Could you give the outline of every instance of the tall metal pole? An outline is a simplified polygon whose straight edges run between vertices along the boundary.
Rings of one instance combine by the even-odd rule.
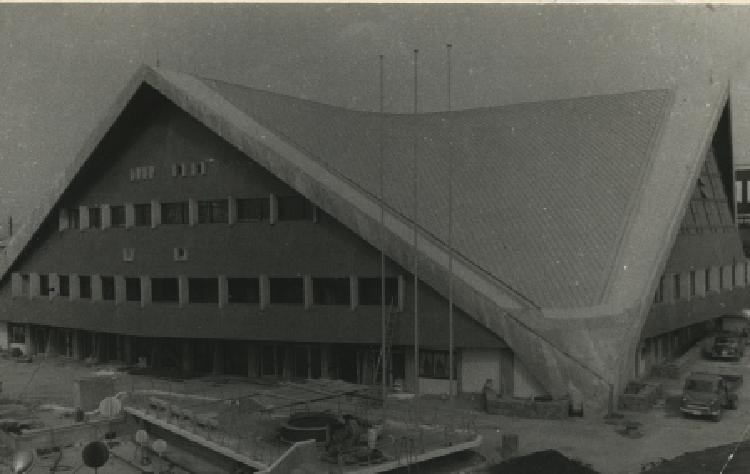
[[[449,130],[447,134],[449,142],[448,171],[448,271],[449,275],[448,280],[448,307],[449,325],[449,396],[451,400],[453,399],[454,353],[453,314],[453,259],[452,238],[453,228],[452,224],[453,210],[453,154],[452,137]],[[451,44],[447,44],[446,48],[447,54],[447,104],[449,113],[452,107],[451,100]]]
[[[414,297],[414,357],[415,379],[414,391],[417,396],[420,392],[419,381],[420,362],[419,361],[419,327],[418,304],[419,285],[418,274],[418,243],[417,239],[418,231],[418,177],[419,173],[418,162],[418,139],[416,135],[416,125],[415,127],[413,148],[414,160],[413,191],[414,204],[413,213],[413,275]],[[414,109],[415,119],[418,112],[418,54],[419,50],[415,48],[413,57],[414,73]]]
[[[383,61],[384,57],[381,53],[379,57],[380,85],[379,90],[379,163],[380,209],[380,244],[381,284],[381,341],[382,343],[381,352],[382,397],[384,405],[387,397],[386,368],[386,320],[385,297],[385,257],[384,250],[385,240],[384,217],[384,122],[383,114],[384,112],[384,68]]]

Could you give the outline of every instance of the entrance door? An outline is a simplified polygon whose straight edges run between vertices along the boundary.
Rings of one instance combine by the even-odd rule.
[[[347,382],[354,383],[358,383],[358,376],[357,363],[358,361],[357,352],[355,348],[347,346],[339,346],[335,348],[335,352],[337,360],[338,370],[338,378]]]

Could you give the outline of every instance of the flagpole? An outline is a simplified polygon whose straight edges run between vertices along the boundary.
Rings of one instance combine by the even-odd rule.
[[[413,213],[413,275],[414,297],[414,353],[415,383],[414,390],[416,395],[419,395],[420,390],[419,383],[419,372],[420,368],[419,359],[419,334],[418,295],[419,291],[418,276],[418,243],[417,239],[418,227],[418,176],[419,172],[418,163],[418,139],[415,131],[413,147],[414,168],[413,183],[414,206]],[[419,50],[415,48],[413,57],[414,73],[413,83],[414,93],[414,105],[413,110],[415,117],[418,112],[418,54]]]
[[[379,56],[379,75],[380,79],[379,96],[379,163],[380,211],[380,249],[381,293],[381,361],[382,397],[384,405],[387,397],[386,370],[386,321],[385,298],[385,255],[384,250],[385,240],[384,217],[384,127],[383,119],[384,107],[384,68],[383,61],[384,57],[381,53]]]
[[[448,307],[449,325],[449,396],[451,400],[453,399],[454,357],[453,309],[453,251],[452,247],[453,229],[452,221],[453,213],[453,147],[449,146],[448,167],[448,271],[449,275],[448,280]],[[446,44],[447,60],[447,92],[448,112],[452,110],[451,95],[451,54],[452,44]],[[452,145],[452,138],[449,131],[447,135],[449,140],[449,144]]]

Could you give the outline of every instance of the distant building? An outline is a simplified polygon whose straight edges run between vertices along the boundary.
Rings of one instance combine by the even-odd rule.
[[[45,199],[40,211],[10,242],[0,288],[0,346],[72,356],[137,361],[195,371],[275,377],[336,377],[364,383],[376,382],[381,334],[380,246],[387,256],[385,290],[392,358],[389,378],[424,394],[449,391],[448,258],[454,254],[456,391],[479,392],[488,378],[506,395],[582,396],[589,407],[599,408],[628,381],[687,348],[716,317],[745,307],[749,274],[735,220],[726,89],[713,85],[683,101],[680,91],[655,90],[414,116],[358,112],[174,72],[142,68],[67,171],[62,187]],[[414,155],[418,160],[419,360],[413,358]],[[455,163],[452,246],[448,247],[448,162]]]

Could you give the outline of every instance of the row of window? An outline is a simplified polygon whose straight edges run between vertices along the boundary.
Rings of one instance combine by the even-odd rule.
[[[312,303],[316,305],[352,305],[350,278],[313,277],[312,282]],[[269,278],[269,299],[271,304],[280,304],[303,305],[305,301],[304,279],[300,277]],[[245,277],[227,278],[227,302],[232,303],[260,303],[260,278]],[[211,278],[188,278],[188,302],[193,303],[219,303],[219,278]],[[178,277],[151,277],[150,282],[152,302],[179,302],[180,293]],[[359,277],[357,281],[357,304],[362,305],[379,305],[381,301],[381,278]],[[70,275],[58,275],[59,285],[57,289],[51,287],[49,274],[39,274],[39,295],[70,297]],[[141,279],[137,277],[125,277],[125,301],[141,302]],[[107,301],[115,301],[115,280],[113,276],[101,276],[101,299]],[[388,304],[398,304],[398,279],[390,277],[385,279],[385,297]],[[79,299],[92,299],[92,278],[88,275],[78,275]],[[18,296],[30,295],[29,274],[22,274]]]
[[[654,303],[660,303],[664,301],[665,289],[667,284],[671,285],[672,295],[672,300],[676,300],[695,297],[698,293],[697,284],[697,270],[693,270],[685,274],[676,273],[671,275],[669,282],[664,275],[660,279],[655,294]],[[729,288],[733,288],[738,285],[737,276],[737,269],[742,270],[745,276],[745,281],[749,281],[748,274],[750,267],[747,262],[742,264],[733,264],[731,267],[731,275],[725,279],[725,273],[721,267],[702,269],[703,277],[703,289],[704,293]],[[714,288],[712,281],[712,276],[713,272],[717,272],[717,283]],[[687,292],[683,291],[683,278],[687,277]]]
[[[235,199],[234,222],[269,221],[271,214],[270,198],[266,197]],[[314,209],[311,203],[301,196],[277,196],[276,220],[283,221],[312,220]],[[229,223],[230,219],[228,199],[197,201],[197,223]],[[160,224],[174,225],[190,223],[190,206],[188,201],[160,203],[161,218]],[[151,203],[133,204],[134,221],[133,226],[152,226],[152,207]],[[124,205],[114,205],[110,207],[110,227],[126,227],[126,211]],[[91,206],[87,208],[89,228],[102,228],[102,207]],[[67,229],[81,229],[80,208],[70,208],[66,210],[67,216]]]
[[[207,174],[207,165],[206,161],[198,161],[196,162],[192,162],[173,164],[171,168],[171,173],[173,177],[179,177],[205,175]],[[155,165],[146,165],[130,168],[130,181],[137,181],[154,179],[155,175]]]

